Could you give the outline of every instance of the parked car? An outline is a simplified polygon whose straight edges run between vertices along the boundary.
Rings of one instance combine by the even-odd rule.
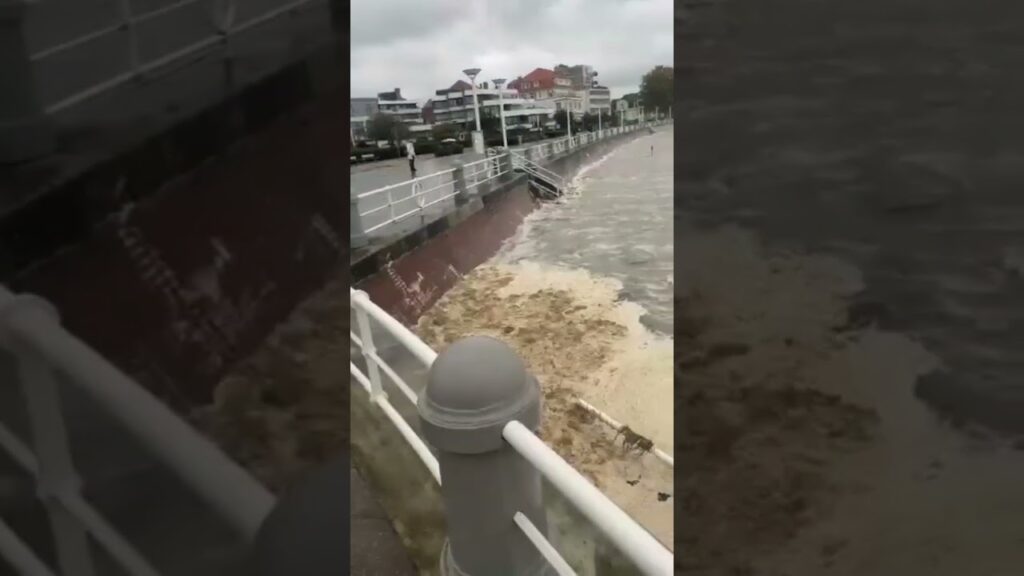
[[[439,157],[449,155],[460,154],[463,150],[463,144],[459,141],[453,138],[446,138],[437,144],[435,151],[435,155]]]

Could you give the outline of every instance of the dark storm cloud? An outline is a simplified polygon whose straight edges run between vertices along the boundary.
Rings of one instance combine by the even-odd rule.
[[[407,97],[424,100],[461,77],[462,68],[481,67],[481,79],[513,78],[537,67],[552,67],[557,64],[591,64],[599,73],[598,80],[612,88],[615,97],[637,89],[642,75],[657,64],[672,65],[673,4],[666,0],[352,0],[352,42],[351,79],[353,96],[370,96],[399,86]]]

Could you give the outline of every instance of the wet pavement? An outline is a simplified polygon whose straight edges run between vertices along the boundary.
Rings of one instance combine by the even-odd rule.
[[[351,469],[351,527],[350,550],[351,554],[350,573],[354,576],[368,575],[378,576],[400,576],[413,575],[417,573],[406,550],[395,532],[390,519],[378,503],[376,497],[356,470]]]
[[[356,195],[382,187],[406,181],[413,178],[409,168],[408,160],[404,157],[393,159],[351,165],[351,194]],[[438,172],[451,169],[459,163],[467,163],[482,159],[483,155],[475,154],[471,150],[461,154],[437,157],[432,154],[417,156],[416,163],[417,172],[416,177],[426,176]]]
[[[409,168],[408,159],[402,158],[356,164],[351,165],[351,194],[356,195],[382,187],[406,181],[413,178]],[[468,163],[483,159],[484,155],[474,153],[471,148],[467,148],[462,154],[438,157],[432,154],[418,155],[416,159],[416,177],[421,177],[452,168],[460,163]],[[518,150],[541,144],[552,139],[510,146],[511,150]]]
[[[941,358],[945,368],[917,380],[915,395],[955,423],[975,422],[1004,432],[1024,433],[1024,388],[1018,376],[1024,365],[1024,199],[1018,191],[1024,176],[1024,83],[1017,72],[1024,63],[1024,37],[1018,31],[1024,5],[1006,0],[970,1],[965,0],[837,3],[779,0],[768,10],[762,4],[716,1],[687,4],[677,15],[677,37],[686,44],[687,57],[678,69],[687,91],[678,120],[688,141],[698,143],[681,157],[676,184],[678,203],[699,228],[734,223],[755,231],[773,248],[793,248],[838,256],[863,269],[866,290],[860,297],[866,320],[908,333]]]

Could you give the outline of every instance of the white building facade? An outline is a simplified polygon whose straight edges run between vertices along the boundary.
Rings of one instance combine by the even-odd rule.
[[[485,82],[479,85],[476,92],[481,118],[499,118],[499,104],[503,104],[505,117],[506,129],[532,129],[542,127],[547,124],[555,109],[545,103],[522,97],[517,90],[506,87],[500,88],[500,99],[498,88]],[[470,129],[475,129],[474,103],[472,87],[464,82],[458,82],[450,88],[437,91],[432,103],[435,124],[458,124]]]

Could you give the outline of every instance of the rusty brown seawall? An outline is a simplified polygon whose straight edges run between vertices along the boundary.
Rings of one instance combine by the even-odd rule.
[[[493,190],[478,205],[471,205],[425,229],[404,238],[371,256],[352,263],[352,280],[355,287],[366,291],[377,304],[400,321],[410,326],[464,275],[494,256],[506,240],[512,237],[522,222],[539,204],[532,196],[524,179],[520,178],[503,187]],[[627,141],[643,135],[643,131],[636,131],[596,143],[552,161],[546,166],[570,180],[580,168]]]
[[[346,229],[347,153],[347,56],[342,51],[345,38],[300,57],[257,82],[203,108],[43,192],[32,194],[32,166],[3,173],[0,189],[8,197],[30,197],[0,215],[0,275],[15,290],[39,294],[56,304],[68,329],[164,399],[179,407],[208,402],[212,387],[231,364],[247,355],[289,311],[340,269],[348,244]]]

